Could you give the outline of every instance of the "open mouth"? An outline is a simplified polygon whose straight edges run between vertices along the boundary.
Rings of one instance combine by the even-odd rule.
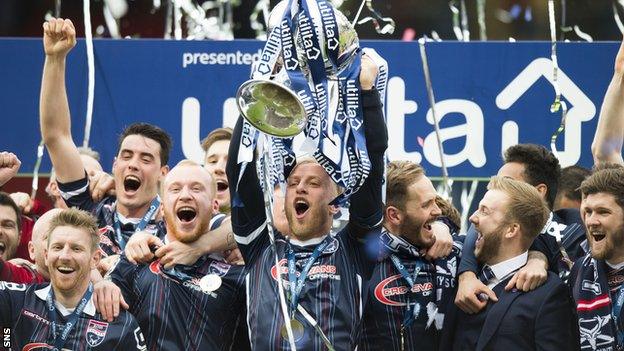
[[[58,268],[57,266],[57,271],[61,273],[62,274],[70,274],[74,272],[76,270],[72,268],[67,266],[59,266]]]
[[[133,192],[137,190],[138,190],[141,185],[141,183],[140,179],[135,176],[130,175],[125,177],[124,182],[124,190],[127,191]]]
[[[602,232],[594,231],[590,233],[592,237],[595,242],[599,242],[603,240],[607,236]]]
[[[6,250],[6,244],[2,242],[0,242],[0,255],[4,254],[4,253]]]
[[[196,210],[190,207],[182,207],[177,210],[176,214],[179,220],[184,223],[188,223],[193,221],[197,215],[197,214]]]
[[[217,190],[218,192],[222,192],[228,190],[229,186],[227,182],[228,181],[218,180],[217,183]]]
[[[310,206],[309,205],[306,201],[302,200],[297,200],[294,207],[296,212],[297,216],[302,216],[306,213]]]

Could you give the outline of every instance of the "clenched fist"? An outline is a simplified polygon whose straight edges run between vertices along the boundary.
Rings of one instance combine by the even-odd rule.
[[[0,186],[4,185],[7,182],[16,175],[20,167],[21,163],[15,154],[8,152],[0,152]]]
[[[43,24],[44,40],[44,51],[47,56],[54,57],[64,58],[67,54],[76,44],[76,34],[74,26],[71,20],[67,19],[53,18],[51,20]]]

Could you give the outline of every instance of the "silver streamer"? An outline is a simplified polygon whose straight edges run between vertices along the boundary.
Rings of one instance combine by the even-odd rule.
[[[95,74],[94,53],[91,22],[90,0],[83,0],[83,13],[84,17],[85,39],[87,59],[88,69],[88,85],[87,106],[83,146],[88,147],[90,138],[93,110],[93,106],[95,82]]]
[[[394,20],[390,17],[382,17],[374,8],[372,4],[372,0],[364,0],[361,5],[359,10],[353,23],[363,24],[368,22],[372,22],[377,33],[382,34],[393,34],[396,27]],[[366,17],[359,21],[357,21],[361,13],[364,3],[371,14],[371,16]]]
[[[613,13],[614,19],[621,33],[624,35],[624,25],[621,20],[619,13],[618,6],[622,6],[624,5],[624,1],[620,0],[614,0],[612,4]]]
[[[482,41],[486,41],[487,39],[486,29],[485,16],[485,10],[486,0],[477,0],[477,8],[478,20],[480,40]]]
[[[551,146],[551,150],[556,157],[558,157],[558,152],[556,148],[556,141],[558,137],[565,129],[566,118],[568,109],[565,101],[561,100],[561,93],[558,80],[558,69],[559,71],[556,48],[557,43],[556,40],[556,28],[555,15],[554,0],[549,0],[548,4],[551,41],[551,59],[553,63],[553,78],[552,82],[555,92],[555,99],[550,108],[551,114],[561,110],[561,119],[560,124],[556,131],[552,134],[550,146]]]
[[[61,0],[55,0],[55,8],[54,17],[59,18],[60,18],[61,12]]]
[[[232,7],[234,3],[232,0],[221,0],[207,1],[200,5],[192,0],[168,0],[167,4],[165,32],[164,39],[171,39],[172,37],[177,40],[187,39],[188,40],[202,40],[206,39],[217,40],[231,40],[234,38],[233,31],[233,12]],[[186,31],[186,37],[184,34],[184,28]]]
[[[437,141],[438,148],[440,155],[440,161],[442,170],[443,186],[444,192],[440,195],[447,198],[451,192],[448,173],[444,159],[444,151],[440,136],[439,123],[435,109],[435,99],[431,81],[430,73],[425,46],[426,40],[424,37],[419,39],[420,52],[428,97],[428,98],[434,123],[434,127]]]
[[[461,20],[461,24],[463,41],[467,42],[470,41],[470,34],[468,26],[468,24],[467,9],[465,4],[465,0],[460,0],[461,12],[460,10]]]
[[[256,35],[256,39],[261,40],[267,40],[267,34],[269,11],[269,7],[270,5],[268,0],[259,0],[253,10],[250,16],[250,22],[251,28],[255,31]],[[259,17],[261,13],[264,23],[260,22]]]
[[[35,165],[33,171],[32,188],[30,196],[33,201],[36,197],[37,191],[38,190],[39,172],[40,167],[44,152],[44,142],[45,141],[41,140],[37,148],[37,156]]]

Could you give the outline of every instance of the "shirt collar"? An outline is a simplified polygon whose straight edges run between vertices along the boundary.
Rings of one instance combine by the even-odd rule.
[[[46,301],[48,295],[51,288],[51,283],[45,287],[35,291],[35,295],[42,300]],[[96,310],[92,297],[91,297],[84,309],[83,312],[91,316],[91,317],[95,316]],[[68,309],[64,306],[56,301],[55,300],[55,304],[60,313],[65,317],[71,314],[74,311]]]
[[[519,255],[499,263],[490,266],[494,274],[499,281],[501,281],[509,275],[522,267],[527,263],[528,257],[528,252],[526,251]]]
[[[297,246],[304,247],[308,246],[317,245],[321,243],[326,237],[328,235],[324,235],[324,236],[313,238],[306,240],[302,241],[298,240],[293,237],[290,237],[290,243]]]

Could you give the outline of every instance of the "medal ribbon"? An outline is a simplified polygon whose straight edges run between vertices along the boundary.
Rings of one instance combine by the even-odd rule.
[[[287,248],[288,274],[290,293],[291,317],[294,317],[297,307],[300,294],[304,286],[309,272],[314,263],[323,252],[330,242],[332,240],[331,235],[327,235],[323,241],[315,247],[314,251],[308,259],[301,272],[298,279],[296,273],[296,259],[293,247],[288,240],[287,244]]]
[[[90,282],[88,287],[79,303],[73,312],[69,317],[61,333],[57,337],[57,325],[55,300],[53,288],[50,285],[50,289],[46,299],[48,309],[51,320],[52,338],[54,339],[53,343],[54,347],[53,350],[57,351],[61,350],[67,341],[70,332],[77,323],[79,316],[84,310],[87,304],[90,300],[93,292],[93,286]]]
[[[144,230],[149,222],[153,217],[160,205],[160,199],[158,194],[152,201],[148,210],[137,225],[134,232],[138,232]],[[113,219],[113,223],[117,242],[122,250],[125,250],[126,242],[122,234],[120,222],[117,211],[115,210]]]
[[[407,308],[404,314],[403,327],[408,327],[415,321],[419,314],[420,310],[420,305],[416,302],[414,305],[410,304],[411,300],[410,296],[415,285],[415,281],[417,278],[424,265],[422,262],[415,262],[416,265],[414,269],[413,276],[409,274],[405,266],[398,257],[394,254],[390,254],[390,258],[395,267],[410,287],[407,300]]]

